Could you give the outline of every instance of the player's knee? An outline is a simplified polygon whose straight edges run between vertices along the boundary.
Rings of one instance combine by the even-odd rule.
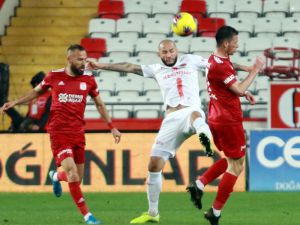
[[[66,168],[67,178],[68,176],[68,182],[75,182],[80,180],[80,178],[77,170],[75,166],[75,168],[73,167],[68,167],[70,168]]]
[[[202,117],[200,112],[196,111],[194,111],[193,113],[192,111],[191,117],[191,121],[195,121],[197,118]]]

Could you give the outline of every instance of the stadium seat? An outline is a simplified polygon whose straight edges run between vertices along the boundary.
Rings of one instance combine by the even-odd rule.
[[[118,94],[122,91],[123,92],[129,91],[127,92],[136,92],[137,94],[141,94],[143,90],[143,82],[142,77],[139,77],[135,75],[134,77],[122,77],[116,80],[116,94]]]
[[[119,19],[116,24],[116,33],[120,38],[122,35],[122,33],[129,34],[133,34],[133,38],[137,38],[142,35],[142,22],[139,20],[135,20],[124,18],[123,19]],[[126,37],[129,38],[129,36]],[[124,36],[123,37],[124,39]]]
[[[268,117],[268,113],[267,106],[262,105],[258,105],[256,106],[254,105],[249,108],[249,117],[252,118],[266,118]]]
[[[173,0],[154,0],[152,4],[152,15],[163,14],[175,15],[179,10],[179,6],[178,2],[177,2]]]
[[[294,37],[299,38],[300,30],[300,18],[296,18],[292,17],[290,18],[286,18],[282,20],[282,33],[283,33],[285,37]]]
[[[232,18],[228,20],[226,20],[227,25],[234,27],[239,33],[239,38],[250,38],[248,37],[252,36],[254,27],[253,24],[253,20],[246,18]]]
[[[171,31],[170,21],[168,20],[159,19],[155,18],[149,18],[145,20],[144,21],[143,33],[147,38],[149,34],[161,34],[165,36],[169,35]],[[153,39],[153,36],[152,37]]]
[[[238,17],[239,18],[245,18],[252,19],[256,18],[262,14],[262,1],[260,0],[239,0],[235,6],[236,6],[235,10]]]
[[[108,77],[104,77],[106,78],[101,77],[96,79],[97,84],[100,91],[106,91],[110,92],[111,95],[114,95],[115,91],[115,78],[111,77],[112,78]]]
[[[204,18],[200,20],[198,24],[198,34],[199,36],[208,37],[214,37],[217,30],[224,25],[225,25],[225,20],[221,18]]]
[[[150,119],[151,118],[159,118],[160,116],[160,112],[158,110],[152,109],[139,109],[135,111],[135,117],[138,118]]]
[[[124,56],[124,57],[132,55],[134,51],[134,41],[129,39],[117,38],[112,38],[107,40],[107,54],[110,56],[120,57]]]
[[[95,58],[97,59],[101,57],[105,54],[106,50],[106,41],[105,39],[97,38],[82,38],[81,41],[81,45],[86,49],[88,58]]]
[[[98,8],[98,16],[101,18],[108,18],[117,20],[117,19],[121,18],[124,14],[124,2],[122,1],[115,0],[111,1],[99,1]]]
[[[116,80],[120,78],[120,72],[112,71],[101,70],[99,74],[99,78],[100,77],[99,79],[107,79],[105,78],[112,79]]]
[[[270,81],[269,83],[269,77],[265,76],[257,76],[255,80],[256,81],[255,83],[255,87],[256,91],[258,94],[258,95],[262,95],[264,94],[260,94],[264,92],[261,92],[259,93],[259,91],[264,90],[269,90]]]
[[[101,57],[98,61],[101,63],[116,63],[123,62],[127,61],[128,57],[129,56],[121,56],[119,57]]]
[[[206,90],[202,90],[200,93],[200,98],[203,103],[206,102],[206,103],[210,101],[210,97],[208,91]]]
[[[87,119],[96,119],[100,118],[99,112],[97,110],[95,105],[93,104],[87,104],[85,108],[84,117],[85,119],[89,118]]]
[[[234,14],[235,5],[235,1],[233,0],[217,0],[209,7],[209,11],[207,12],[210,18],[211,17],[215,17],[220,18],[227,19],[231,18]]]
[[[190,48],[190,53],[195,54],[197,54],[205,58],[208,58],[214,50],[216,45],[216,42],[214,38],[210,37],[195,37],[191,39]]]
[[[259,18],[255,19],[254,24],[254,30],[255,36],[259,37],[263,37],[272,38],[280,35],[281,33],[281,19],[277,18],[272,18],[267,17],[263,18]]]
[[[258,37],[254,38],[250,38],[246,41],[245,42],[245,53],[249,56],[253,57],[258,56],[262,56],[263,58],[263,53],[266,48],[268,48],[272,47],[272,43],[270,39],[268,38],[263,38]]]
[[[157,57],[158,46],[161,40],[161,39],[142,38],[141,38],[139,38],[136,43],[136,45],[135,54],[140,57],[148,57],[146,56],[153,57]]]
[[[289,9],[289,11],[292,16],[296,18],[298,17],[299,19],[300,15],[300,1],[298,0],[290,0]]]
[[[288,10],[288,1],[284,0],[266,0],[268,1],[264,1],[263,11],[263,15],[267,17],[285,18],[287,16]]]
[[[198,20],[206,16],[206,1],[204,0],[184,0],[181,2],[180,11],[183,12],[187,12],[191,14]]]
[[[277,37],[275,38],[274,38],[272,42],[273,42],[273,47],[286,47],[299,49],[300,47],[300,43],[299,38],[293,37]]]
[[[99,34],[104,34],[112,36],[115,34],[116,27],[116,23],[115,20],[111,19],[91,19],[89,22],[89,35],[93,36],[91,37],[97,37],[92,35]]]
[[[127,1],[124,1],[125,5],[125,14],[128,18],[132,19],[132,15],[133,17],[137,15],[139,15],[136,17],[145,18],[146,18],[150,16],[152,12],[152,6],[151,1],[139,0],[131,0]]]

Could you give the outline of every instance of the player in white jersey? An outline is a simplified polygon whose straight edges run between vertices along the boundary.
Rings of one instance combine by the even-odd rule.
[[[159,218],[158,203],[162,185],[162,171],[166,161],[170,158],[175,156],[176,151],[184,141],[194,134],[198,135],[200,141],[204,147],[208,156],[212,156],[213,153],[210,147],[210,143],[211,133],[208,126],[205,121],[205,115],[201,107],[201,103],[199,95],[198,78],[198,71],[206,68],[207,64],[207,60],[199,56],[189,54],[178,56],[176,45],[172,40],[163,40],[159,45],[159,53],[162,63],[149,65],[137,65],[129,63],[100,63],[89,61],[89,69],[99,69],[133,73],[146,77],[155,79],[158,83],[162,93],[166,111],[166,116],[163,121],[160,129],[152,148],[150,160],[148,167],[147,190],[149,210],[129,223],[159,222]]]

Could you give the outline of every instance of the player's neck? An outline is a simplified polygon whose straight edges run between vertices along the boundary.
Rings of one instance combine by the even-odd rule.
[[[70,67],[71,66],[66,66],[65,71],[66,74],[72,77],[76,77],[76,76],[72,71]]]
[[[227,52],[221,48],[217,48],[217,49],[214,54],[217,56],[224,58],[228,58],[229,56]]]

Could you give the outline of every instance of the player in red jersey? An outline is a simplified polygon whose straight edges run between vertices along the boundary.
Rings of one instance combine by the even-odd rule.
[[[96,82],[93,76],[85,73],[85,69],[87,54],[83,47],[79,45],[71,45],[67,51],[67,58],[68,62],[66,68],[49,72],[41,84],[22,97],[17,100],[6,103],[2,106],[1,111],[2,112],[16,105],[24,103],[35,98],[44,92],[51,88],[52,97],[52,101],[47,130],[50,135],[51,146],[57,166],[62,166],[63,170],[59,172],[51,171],[49,174],[53,183],[54,194],[59,197],[62,191],[60,181],[68,182],[70,193],[75,203],[83,216],[87,224],[100,224],[101,222],[94,217],[90,212],[86,204],[80,187],[80,183],[82,179],[84,170],[84,149],[85,145],[84,128],[84,118],[83,120],[87,94],[92,97],[101,116],[107,122],[116,143],[119,143],[121,136],[120,132],[112,126],[111,119],[108,114],[104,104],[99,95]]]
[[[197,180],[188,187],[187,187],[196,206],[200,209],[202,208],[201,200],[203,193],[204,186],[212,181],[222,174],[224,174],[218,186],[218,191],[212,207],[204,215],[211,225],[218,225],[221,214],[221,210],[228,199],[239,175],[242,172],[246,147],[245,140],[244,131],[242,123],[242,112],[239,97],[245,97],[251,104],[255,104],[255,100],[251,93],[247,90],[264,64],[263,59],[256,58],[254,65],[250,67],[248,76],[242,81],[238,82],[236,78],[236,73],[234,69],[235,65],[231,63],[229,56],[234,54],[238,46],[238,31],[231,27],[227,26],[223,26],[216,32],[217,51],[210,56],[208,69],[207,80],[208,90],[210,97],[208,116],[208,122],[217,148],[224,153],[226,157],[218,161],[212,166]]]

